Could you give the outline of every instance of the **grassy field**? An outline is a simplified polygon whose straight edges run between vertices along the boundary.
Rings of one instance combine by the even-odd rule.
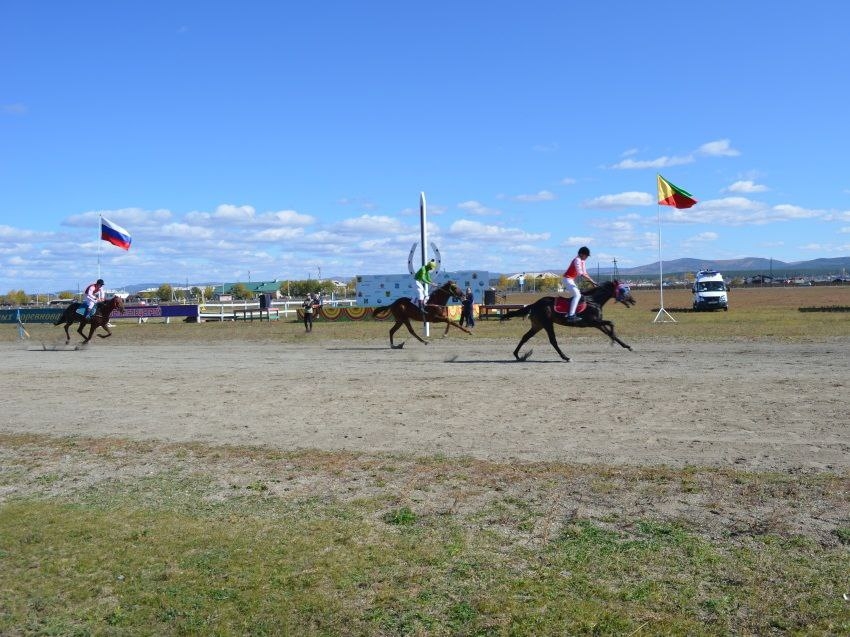
[[[590,466],[555,463],[498,463],[467,459],[301,451],[288,453],[260,449],[0,434],[0,635],[827,635],[850,634],[850,526],[850,476],[845,473],[750,473],[728,469]],[[850,337],[850,313],[803,313],[798,307],[850,305],[848,288],[733,289],[728,312],[689,314],[690,296],[686,291],[665,292],[665,305],[679,322],[653,325],[658,291],[637,291],[637,308],[610,307],[606,312],[624,339],[766,339],[801,342]],[[138,324],[120,321],[113,337],[92,347],[119,347],[124,343],[242,340],[294,343],[341,339],[387,339],[388,323],[319,323],[309,336],[298,323]],[[452,338],[519,338],[527,322],[479,321],[472,337],[454,331]],[[58,326],[26,326],[34,339],[57,339]],[[818,524],[825,511],[843,511],[840,524]],[[573,330],[572,338],[605,338],[588,330]],[[18,337],[13,325],[2,336],[9,343]]]
[[[610,302],[605,308],[605,318],[614,322],[623,340],[664,338],[706,340],[763,339],[798,340],[850,337],[850,312],[801,312],[798,308],[850,306],[850,286],[733,289],[730,295],[730,311],[691,312],[691,293],[686,290],[665,290],[664,306],[676,318],[676,323],[653,323],[659,304],[659,290],[636,290],[633,294],[639,303],[631,309]],[[290,320],[245,322],[241,321],[211,322],[202,324],[166,323],[153,319],[141,325],[133,320],[116,321],[115,336],[107,341],[94,340],[94,344],[116,346],[125,343],[188,341],[216,342],[221,340],[290,342],[294,343],[341,339],[387,339],[391,321],[331,322],[316,320],[314,331],[308,335],[298,321]],[[502,323],[494,319],[476,321],[475,336],[516,341],[528,328],[527,320],[515,319]],[[56,341],[65,337],[62,328],[49,325],[34,324],[25,326],[33,341]],[[604,338],[598,331],[559,328],[556,333],[575,338]],[[508,303],[531,303],[541,295],[517,294],[508,296]],[[11,325],[0,332],[0,342],[18,340],[18,330]],[[432,328],[432,337],[441,337],[445,328],[435,324]],[[453,338],[469,338],[453,328],[448,335]],[[403,326],[398,333],[405,340],[407,331]],[[72,344],[80,340],[73,330]]]

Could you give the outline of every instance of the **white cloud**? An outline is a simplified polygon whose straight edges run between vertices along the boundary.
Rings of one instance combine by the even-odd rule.
[[[483,216],[497,216],[501,214],[501,211],[487,207],[477,201],[471,200],[469,201],[463,202],[457,205],[457,207],[471,214]]]
[[[300,228],[281,227],[283,228],[277,228],[267,229],[259,232],[254,236],[261,241],[274,241],[291,240],[299,238],[304,235],[304,230]]]
[[[634,215],[628,215],[619,219],[607,220],[597,220],[592,224],[599,229],[604,236],[607,249],[616,248],[622,248],[630,250],[645,251],[657,249],[657,231],[636,231],[633,222],[643,222],[643,219]]]
[[[0,225],[0,240],[9,241],[17,241],[33,239],[40,237],[45,237],[49,236],[48,233],[40,233],[35,231],[22,229],[6,225]]]
[[[741,180],[734,183],[724,190],[724,192],[747,193],[753,193],[764,192],[769,190],[767,186],[761,185],[749,180]]]
[[[578,183],[577,179],[569,177],[564,177],[560,182],[561,185],[573,185],[577,183]]]
[[[651,168],[656,170],[669,167],[693,163],[695,159],[693,153],[681,156],[662,156],[654,159],[644,160],[638,160],[626,158],[610,167],[614,169],[646,169]],[[702,144],[694,153],[705,156],[738,156],[741,152],[731,147],[729,139],[723,139]],[[627,157],[636,154],[636,150],[630,149],[621,155]]]
[[[530,233],[518,228],[507,228],[500,226],[483,224],[479,222],[467,220],[460,220],[453,223],[449,230],[449,234],[463,238],[473,238],[490,241],[499,241],[510,243],[517,241],[537,241],[549,239],[551,233]]]
[[[207,239],[212,238],[213,233],[210,229],[197,226],[193,226],[185,223],[174,223],[165,225],[161,229],[161,236],[166,237],[182,239]]]
[[[411,232],[411,228],[404,225],[394,218],[385,216],[362,215],[356,218],[347,219],[335,225],[335,227],[338,231],[348,233],[354,232],[361,233],[377,233],[394,234],[407,233]]]
[[[12,115],[22,115],[26,114],[28,110],[25,104],[19,103],[12,103],[8,104],[4,104],[2,107],[2,112]]]
[[[511,197],[513,200],[523,202],[533,202],[550,201],[556,198],[554,194],[549,191],[543,190],[533,194],[522,194]]]
[[[675,156],[671,157],[665,156],[650,160],[640,160],[626,159],[612,166],[613,169],[643,169],[650,168],[657,169],[692,163],[694,159],[691,155],[685,156]]]
[[[697,151],[700,154],[710,156],[736,156],[741,155],[739,151],[732,148],[729,139],[723,139],[706,143],[699,147]]]
[[[247,205],[239,206],[228,204],[222,204],[217,207],[215,212],[212,214],[212,218],[220,221],[224,220],[234,223],[248,223],[254,220],[255,214],[255,209],[251,206]]]
[[[580,204],[582,208],[591,209],[620,209],[631,206],[648,206],[656,203],[654,198],[650,194],[643,192],[632,191],[611,195],[605,195],[589,200],[584,201]]]
[[[277,225],[296,226],[307,226],[315,223],[316,219],[309,215],[299,213],[293,210],[284,210],[280,211],[265,213],[257,220],[264,224],[268,223]]]
[[[110,210],[90,211],[77,215],[73,215],[63,220],[62,225],[74,227],[89,227],[98,228],[101,216],[108,218],[131,232],[141,227],[155,227],[172,219],[172,213],[166,209],[148,210],[133,207]]]
[[[685,239],[684,239],[683,243],[687,244],[691,244],[711,242],[715,241],[719,238],[719,234],[715,232],[710,231],[706,231]]]
[[[675,223],[706,223],[737,226],[744,225],[763,225],[768,223],[803,219],[824,218],[828,214],[824,211],[804,208],[789,204],[782,204],[771,206],[761,202],[742,197],[727,197],[719,199],[705,201],[692,208],[683,210],[671,209],[665,214],[665,220]]]

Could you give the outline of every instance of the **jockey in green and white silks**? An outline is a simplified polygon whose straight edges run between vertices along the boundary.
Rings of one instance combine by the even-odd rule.
[[[430,272],[437,268],[436,260],[432,259],[424,265],[415,273],[414,278],[416,284],[418,296],[418,301],[420,308],[423,308],[427,300],[427,286],[432,283],[431,275]]]

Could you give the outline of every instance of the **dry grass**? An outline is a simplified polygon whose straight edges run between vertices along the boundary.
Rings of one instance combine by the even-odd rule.
[[[674,323],[653,323],[660,300],[658,290],[637,290],[633,293],[639,304],[630,309],[609,302],[605,309],[605,317],[615,323],[618,332],[624,340],[667,338],[709,340],[751,339],[820,340],[850,336],[850,313],[815,313],[799,312],[800,307],[850,306],[850,286],[815,286],[807,287],[733,289],[730,294],[730,310],[726,312],[677,312],[677,308],[691,308],[691,296],[688,290],[667,290],[664,295],[664,305],[678,322]],[[390,321],[330,322],[317,320],[313,332],[307,335],[301,324],[293,320],[265,322],[210,322],[202,324],[150,322],[141,325],[131,320],[121,320],[113,331],[115,336],[106,340],[94,339],[96,345],[120,346],[127,343],[204,341],[208,342],[235,341],[299,343],[316,341],[360,339],[388,340]],[[528,328],[527,322],[517,319],[503,323],[490,319],[476,321],[475,337],[516,341]],[[35,324],[26,326],[33,342],[64,342],[62,327]],[[12,342],[18,338],[17,328],[11,325],[0,332],[0,341]],[[509,295],[509,303],[530,303],[541,296],[532,294]],[[601,338],[595,330],[573,330],[572,337]],[[434,324],[431,335],[442,335],[444,327]],[[449,334],[454,338],[468,338],[453,328]]]
[[[846,573],[846,477],[826,475],[763,475],[729,471],[588,467],[546,463],[516,465],[473,460],[320,452],[279,453],[261,450],[33,436],[1,436],[0,475],[0,634],[117,634],[516,635],[613,634],[844,633],[850,626],[842,594]]]

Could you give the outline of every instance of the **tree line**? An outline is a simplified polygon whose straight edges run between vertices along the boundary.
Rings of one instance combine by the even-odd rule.
[[[222,291],[220,286],[195,286],[188,289],[175,287],[170,284],[164,283],[155,290],[137,293],[139,298],[153,301],[164,302],[211,301]],[[310,293],[320,293],[327,295],[342,291],[329,280],[308,279],[281,282],[278,289],[282,296],[300,298]],[[31,294],[20,288],[20,290],[10,290],[4,295],[0,293],[0,305],[22,306],[40,302],[46,302],[50,299],[77,300],[82,295],[71,291],[62,291],[54,295],[41,293]],[[258,294],[242,283],[237,283],[231,287],[229,294],[236,300],[254,300]],[[346,294],[354,292],[355,284],[353,279],[344,289]]]

